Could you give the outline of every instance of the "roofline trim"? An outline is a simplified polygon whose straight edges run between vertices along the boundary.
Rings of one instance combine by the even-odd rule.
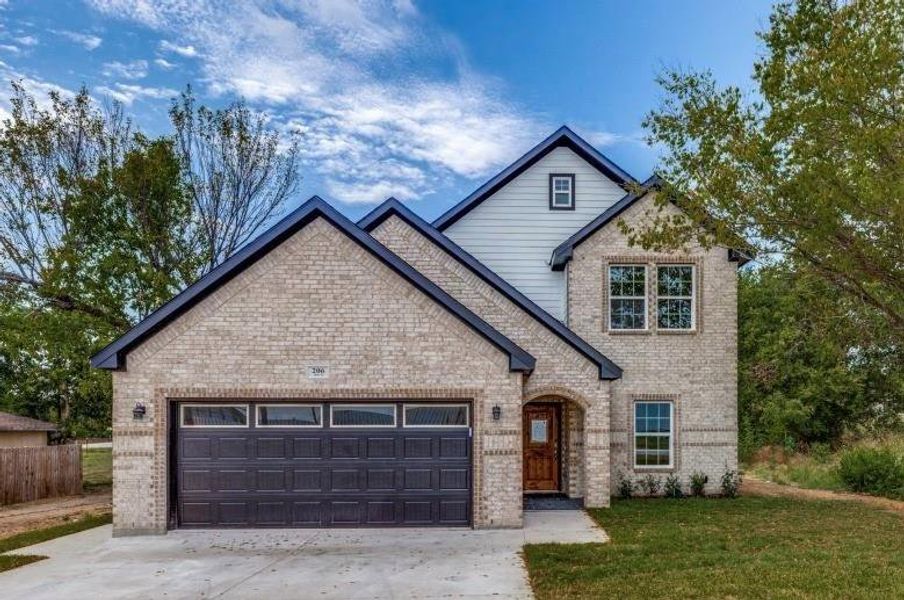
[[[451,256],[547,328],[586,358],[598,366],[600,379],[609,380],[621,378],[622,372],[621,368],[562,323],[540,307],[477,259],[456,244],[443,233],[424,220],[395,198],[389,198],[357,222],[359,227],[370,232],[392,216],[397,216]]]
[[[529,373],[534,369],[536,359],[464,306],[320,198],[315,195],[301,206],[172,299],[116,340],[90,358],[93,367],[107,369],[124,369],[127,352],[184,313],[216,289],[226,283],[280,243],[319,217],[324,219],[372,254],[418,289],[458,318],[499,349],[508,354],[510,370]]]
[[[637,182],[630,174],[601,153],[569,128],[563,125],[549,136],[499,173],[432,222],[432,226],[442,231],[464,216],[487,198],[526,170],[555,148],[564,146],[568,147],[598,170],[624,188]]]

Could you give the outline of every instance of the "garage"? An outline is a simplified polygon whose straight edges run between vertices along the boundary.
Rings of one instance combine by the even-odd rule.
[[[171,523],[182,528],[255,527],[339,527],[470,526],[472,517],[471,406],[464,402],[308,401],[192,401],[173,403],[172,505],[174,509]]]

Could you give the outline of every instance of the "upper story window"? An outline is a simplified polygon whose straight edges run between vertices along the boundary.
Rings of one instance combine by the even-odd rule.
[[[646,321],[647,309],[646,275],[647,271],[646,265],[611,265],[609,269],[609,312],[610,330],[644,330],[648,327]]]
[[[657,328],[667,330],[693,330],[695,321],[695,281],[693,265],[667,265],[657,267]]]
[[[575,206],[575,174],[550,174],[550,189],[549,206],[550,210],[574,210]]]

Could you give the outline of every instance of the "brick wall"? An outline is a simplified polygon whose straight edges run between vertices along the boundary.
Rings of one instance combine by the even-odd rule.
[[[701,471],[709,475],[711,493],[718,489],[718,479],[726,468],[736,469],[737,463],[737,264],[727,260],[727,250],[721,247],[709,250],[693,247],[677,253],[661,254],[630,247],[614,221],[600,230],[576,248],[568,269],[569,293],[569,326],[623,368],[624,376],[612,385],[611,432],[612,478],[620,471],[636,479],[649,471],[633,469],[633,401],[647,399],[665,399],[674,401],[676,428],[674,468],[652,471],[662,478],[674,471],[686,485],[690,472]],[[696,268],[696,331],[692,333],[666,332],[655,328],[655,265],[665,263],[695,264]],[[613,332],[608,330],[608,264],[648,264],[648,331],[640,333]],[[639,224],[655,209],[651,193],[621,215],[629,224]]]
[[[576,408],[565,412],[570,428],[566,435],[565,488],[571,495],[584,498],[586,506],[609,506],[609,381],[600,381],[598,367],[446,252],[396,216],[391,216],[373,231],[374,237],[470,309],[537,358],[535,369],[525,383],[524,400],[567,401]],[[521,416],[519,411],[517,423],[505,441],[500,440],[521,462],[522,444]],[[591,431],[593,443],[585,446],[583,424],[577,422],[579,415],[595,424]],[[585,464],[593,464],[588,470]]]
[[[523,374],[509,372],[507,356],[323,220],[314,221],[127,355],[127,370],[114,373],[114,530],[116,534],[163,532],[167,527],[168,402],[182,398],[471,398],[474,402],[474,516],[476,526],[519,526],[521,522],[521,453],[512,451],[512,431],[520,431]],[[328,365],[328,380],[307,380],[306,365]],[[147,405],[148,413],[142,422],[133,421],[132,408],[137,401]],[[503,407],[503,420],[493,422],[490,410],[495,403]]]

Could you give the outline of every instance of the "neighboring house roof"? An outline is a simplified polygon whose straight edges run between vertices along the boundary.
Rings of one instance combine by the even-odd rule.
[[[616,379],[621,377],[622,369],[554,317],[541,308],[506,281],[456,244],[442,233],[414,213],[395,198],[390,198],[359,221],[358,226],[370,232],[391,216],[395,215],[461,263],[508,299],[546,327],[573,348],[598,366],[600,379]]]
[[[535,365],[535,358],[457,301],[317,196],[314,196],[305,203],[146,318],[118,339],[93,356],[90,361],[94,367],[108,369],[124,368],[126,353],[175,319],[289,237],[319,217],[323,218],[433,300],[442,306],[499,349],[509,355],[509,366],[512,371],[531,372]]]
[[[574,248],[580,244],[618,216],[646,194],[652,189],[658,188],[661,184],[661,179],[655,174],[641,184],[641,189],[627,194],[598,216],[583,227],[554,249],[550,261],[551,268],[556,271],[563,270],[568,261],[572,258]]]
[[[621,186],[637,183],[633,177],[601,153],[566,126],[562,126],[555,132],[449,210],[434,221],[433,226],[442,231],[462,217],[553,150],[559,147],[567,147],[580,156],[591,165]]]
[[[27,417],[4,412],[0,412],[0,432],[41,431],[54,431],[59,428],[51,423]]]

